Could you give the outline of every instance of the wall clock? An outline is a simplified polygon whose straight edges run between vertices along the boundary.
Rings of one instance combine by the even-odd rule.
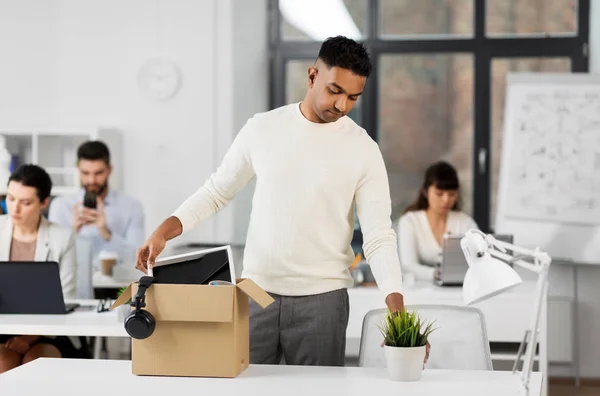
[[[141,67],[138,74],[138,87],[141,93],[150,99],[160,101],[165,101],[173,98],[179,89],[181,84],[182,76],[181,71],[176,63],[165,57],[155,57],[147,60]]]

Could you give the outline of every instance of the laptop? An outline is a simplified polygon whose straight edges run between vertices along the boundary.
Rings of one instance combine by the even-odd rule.
[[[153,270],[154,282],[166,284],[194,284],[198,285],[207,284],[236,284],[236,273],[230,246],[223,246],[163,258],[156,260]]]
[[[58,262],[33,261],[31,262],[0,262],[0,314],[66,314],[71,312],[80,304],[65,304],[62,289]]]
[[[440,279],[435,282],[441,286],[462,286],[464,278],[468,269],[468,264],[460,245],[460,242],[464,235],[445,235],[442,241],[442,257],[440,269]],[[507,234],[492,234],[497,240],[513,244],[513,235]]]

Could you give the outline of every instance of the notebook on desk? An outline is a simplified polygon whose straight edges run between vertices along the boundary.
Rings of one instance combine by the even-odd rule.
[[[0,262],[0,314],[65,314],[73,311],[80,304],[65,304],[62,289],[59,271],[59,266],[57,262],[11,262]]]
[[[435,282],[441,286],[462,286],[464,278],[468,269],[468,264],[461,248],[460,242],[464,235],[445,235],[442,240],[442,258],[440,268],[440,278]],[[497,234],[493,235],[497,240],[513,244],[513,235],[507,234]]]

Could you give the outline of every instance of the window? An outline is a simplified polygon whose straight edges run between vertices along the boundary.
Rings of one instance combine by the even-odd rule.
[[[496,186],[502,138],[502,125],[505,76],[508,71],[588,72],[587,46],[589,33],[589,0],[321,0],[270,0],[271,20],[271,107],[302,100],[305,92],[307,68],[313,63],[324,38],[341,34],[363,41],[370,51],[375,71],[369,79],[359,104],[351,115],[379,143],[388,171],[395,220],[417,193],[426,167],[432,162],[443,159],[452,163],[459,171],[465,208],[484,231],[490,231],[494,221]]]
[[[389,39],[413,39],[434,38],[449,39],[459,37],[473,37],[474,32],[473,25],[473,18],[474,4],[473,0],[449,0],[445,1],[433,0],[388,0],[381,0],[380,9],[380,33],[382,38]]]
[[[471,212],[471,190],[473,127],[472,109],[473,105],[473,61],[471,55],[463,54],[456,55],[440,54],[410,55],[386,54],[381,56],[378,69],[379,93],[378,126],[377,137],[388,171],[392,204],[392,216],[396,219],[415,198],[421,185],[424,172],[431,163],[441,159],[447,160],[456,166],[462,181],[462,193],[466,211]]]
[[[308,84],[308,69],[314,64],[314,60],[293,60],[286,63],[286,104],[302,101],[306,92]]]
[[[279,27],[282,39],[286,41],[300,41],[323,40],[328,37],[339,34],[356,39],[361,39],[366,33],[367,0],[280,0],[278,6],[279,11],[282,16],[281,23]]]
[[[488,36],[504,36],[508,37],[521,36],[574,36],[577,32],[577,0],[487,0],[486,19]]]

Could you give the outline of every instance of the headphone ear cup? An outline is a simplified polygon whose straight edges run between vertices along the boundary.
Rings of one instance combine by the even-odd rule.
[[[156,324],[156,322],[153,316],[150,312],[144,310],[136,311],[134,310],[129,313],[124,322],[125,328],[128,334],[132,337],[136,339],[144,339],[149,337],[153,334]]]

